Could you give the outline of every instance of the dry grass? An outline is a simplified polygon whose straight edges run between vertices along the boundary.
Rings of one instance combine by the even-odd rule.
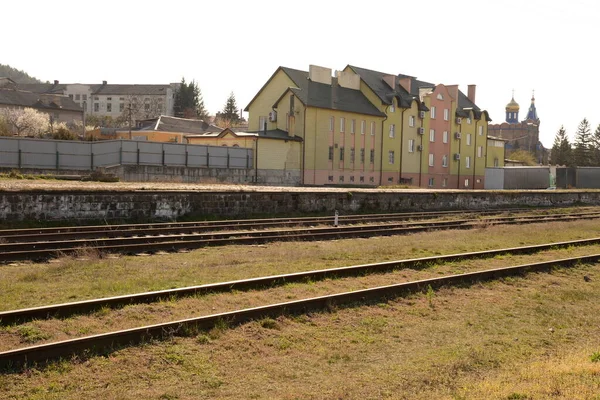
[[[600,363],[591,361],[591,355],[599,351],[597,315],[600,311],[600,272],[596,266],[581,267],[461,288],[442,289],[430,295],[417,295],[378,304],[290,318],[252,322],[233,329],[219,329],[196,336],[121,350],[106,357],[96,357],[84,362],[57,362],[44,369],[30,369],[20,374],[0,375],[0,394],[9,399],[76,399],[83,398],[130,399],[185,399],[208,398],[231,399],[475,399],[597,399],[600,387]],[[591,282],[584,282],[582,275],[591,276]]]

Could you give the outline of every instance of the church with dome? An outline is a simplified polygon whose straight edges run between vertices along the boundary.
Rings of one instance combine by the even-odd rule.
[[[540,164],[546,164],[548,152],[543,146],[539,139],[540,120],[538,116],[535,104],[535,97],[532,93],[531,102],[526,116],[523,120],[519,120],[520,105],[514,100],[514,91],[510,102],[505,106],[505,122],[498,124],[492,124],[488,125],[488,135],[501,138],[506,140],[505,149],[505,158],[510,160],[510,154],[517,150],[524,150],[534,154],[536,161]]]

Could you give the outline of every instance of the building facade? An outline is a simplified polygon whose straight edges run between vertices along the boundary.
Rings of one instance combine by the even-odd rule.
[[[156,117],[163,115],[173,116],[175,95],[179,87],[179,83],[151,85],[108,84],[107,80],[99,84],[62,84],[57,80],[50,84],[19,84],[20,89],[40,94],[50,94],[68,96],[84,110],[86,116],[110,117],[114,119],[121,118],[128,118],[131,110],[132,121]]]
[[[277,129],[302,138],[301,161],[302,185],[359,185],[372,186],[406,184],[413,186],[436,188],[483,188],[484,167],[493,165],[488,158],[488,150],[492,142],[487,139],[489,115],[475,104],[475,85],[469,85],[468,95],[463,94],[456,85],[431,84],[407,75],[393,75],[349,65],[333,77],[331,69],[311,65],[308,72],[282,67],[278,68],[245,109],[249,114],[249,130],[259,132]],[[497,162],[503,167],[503,157]]]
[[[531,102],[524,120],[519,120],[520,105],[515,101],[514,94],[512,98],[505,108],[505,121],[499,124],[491,124],[488,128],[490,136],[505,139],[505,157],[509,159],[511,154],[518,150],[523,150],[533,154],[536,160],[540,164],[545,164],[548,160],[548,152],[543,146],[539,139],[540,122],[535,104],[535,98],[532,94]]]

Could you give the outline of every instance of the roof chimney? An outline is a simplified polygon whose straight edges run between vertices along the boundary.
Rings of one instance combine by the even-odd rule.
[[[384,82],[393,90],[395,90],[395,88],[396,76],[392,75],[384,75],[383,78]]]
[[[400,79],[399,78],[399,83],[410,95],[411,91],[411,86],[412,78],[410,77],[404,77]]]
[[[102,85],[107,85],[107,81],[105,80],[103,80],[102,83]]]
[[[54,80],[54,85],[58,85],[59,84],[59,80]]]
[[[314,65],[309,65],[309,79],[314,82],[317,82],[330,85],[332,84],[332,70],[329,68],[321,67]]]
[[[447,85],[446,87],[450,95],[454,100],[458,100],[459,88],[459,86],[457,85]]]
[[[467,96],[470,101],[475,104],[476,86],[477,85],[471,84],[473,85],[468,85],[468,96]]]

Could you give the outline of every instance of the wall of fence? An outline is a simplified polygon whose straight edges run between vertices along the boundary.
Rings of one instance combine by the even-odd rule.
[[[585,167],[565,168],[556,167],[556,187],[565,189],[569,188],[592,189],[596,189],[600,188],[600,167]]]
[[[87,142],[0,137],[0,167],[9,168],[17,168],[71,170],[92,170],[99,167],[108,167],[118,165],[155,165],[203,168],[252,169],[254,161],[253,149],[243,148],[134,141],[122,140]]]
[[[486,168],[485,175],[484,188],[492,190],[511,189],[547,189],[550,185],[550,167],[506,167],[504,168]]]

